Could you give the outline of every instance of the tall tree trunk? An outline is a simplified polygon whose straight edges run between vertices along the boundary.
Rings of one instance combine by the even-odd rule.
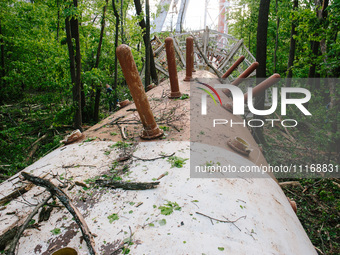
[[[275,9],[277,18],[276,27],[276,36],[275,41],[274,58],[274,73],[278,72],[277,71],[277,54],[278,46],[279,30],[280,22],[280,18],[278,14],[278,0],[276,0],[276,4]]]
[[[293,13],[292,18],[292,24],[291,33],[290,44],[289,57],[287,69],[288,70],[286,83],[286,87],[291,87],[292,69],[295,56],[296,42],[296,41],[294,37],[297,35],[296,26],[296,22],[294,19],[294,13]],[[295,11],[298,9],[298,0],[294,0],[293,7],[293,12]]]
[[[320,24],[323,22],[321,21],[327,17],[327,12],[325,9],[327,8],[328,4],[329,1],[327,0],[315,0],[316,10],[316,15],[318,19]],[[320,41],[312,41],[311,44],[311,49],[313,56],[314,59],[317,59],[316,58],[319,54]],[[316,68],[316,64],[313,60],[313,62],[309,69],[308,78],[310,79],[315,77]],[[320,35],[317,33],[313,36],[317,37]]]
[[[6,80],[2,79],[6,74],[5,65],[5,50],[3,36],[2,32],[2,28],[1,19],[0,21],[0,43],[1,57],[1,79],[0,83],[3,89],[4,87],[5,89],[5,81]]]
[[[120,15],[121,19],[121,40],[123,44],[125,43],[124,28],[124,9],[123,0],[121,0],[121,7],[120,11],[121,11]]]
[[[312,79],[316,77],[316,64],[313,60],[311,65],[309,69],[308,75],[308,79],[307,83],[310,87],[311,90],[313,90],[315,89],[314,84],[314,79]],[[311,41],[311,46],[312,56],[316,56],[314,58],[315,60],[318,55],[319,55],[319,47],[320,43],[316,41]],[[308,102],[306,104],[308,107]]]
[[[145,90],[147,86],[150,85],[150,51],[151,45],[152,44],[148,43],[145,46],[145,69]],[[149,42],[150,42],[150,20],[149,13],[150,15],[149,4],[149,0],[146,0],[145,5],[146,24],[146,28],[145,33],[146,41]]]
[[[158,84],[158,80],[157,71],[155,65],[153,54],[153,50],[152,49],[150,40],[148,41],[144,32],[143,37],[144,45],[150,44],[150,70],[153,83]],[[140,0],[134,0],[136,11],[137,15],[140,15],[142,11]],[[142,19],[139,23],[139,24],[142,29],[146,29],[146,25],[144,19]]]
[[[66,17],[65,20],[65,26],[67,43],[69,55],[70,65],[70,70],[72,86],[74,86],[75,82],[76,82],[76,78],[75,63],[73,45],[71,32],[70,23],[69,17]]]
[[[270,4],[270,0],[261,0],[260,3],[258,20],[257,35],[256,58],[257,62],[259,63],[259,67],[257,68],[256,72],[257,84],[260,80],[260,78],[266,78],[266,71],[267,49],[267,39],[268,21],[268,17]],[[255,98],[255,105],[258,110],[264,110],[265,92],[263,92]],[[262,128],[255,128],[255,138],[259,144],[266,144],[265,139],[263,135],[263,131]],[[258,116],[256,117],[262,118],[262,116]]]
[[[57,0],[57,36],[56,38],[58,42],[59,40],[59,36],[60,22],[60,15],[59,4],[59,0]]]
[[[113,99],[113,103],[116,104],[117,98],[117,92],[116,94],[118,79],[118,63],[117,59],[116,50],[118,46],[119,32],[119,16],[114,0],[112,0],[112,4],[115,17],[116,17],[115,30],[115,56],[114,63],[115,67],[114,74],[114,80],[113,91],[114,95]],[[117,1],[118,3],[118,0]]]
[[[78,19],[66,17],[65,24],[67,39],[68,49],[69,53],[70,65],[71,78],[73,87],[73,102],[75,110],[74,123],[74,127],[82,131],[82,127],[81,100],[81,56],[80,51],[79,30],[79,26]],[[74,52],[72,39],[74,37],[75,41],[76,55]],[[73,0],[74,7],[78,6],[77,0]]]
[[[267,39],[268,21],[268,17],[270,4],[270,0],[260,0],[259,15],[258,19],[257,36],[256,58],[257,62],[259,62],[259,66],[256,71],[256,77],[259,78],[265,78],[266,76],[266,71],[267,49]]]
[[[103,14],[101,24],[101,28],[99,41],[97,51],[96,57],[95,68],[97,68],[99,67],[99,63],[101,51],[102,43],[104,34],[105,26],[105,21],[106,13],[108,2],[108,0],[106,0],[106,3],[104,7],[103,8]],[[101,91],[101,85],[97,85],[96,88],[96,92],[94,110],[94,121],[97,122],[99,121],[99,110]]]

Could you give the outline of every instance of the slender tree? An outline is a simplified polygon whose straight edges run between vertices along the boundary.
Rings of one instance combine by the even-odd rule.
[[[57,6],[57,33],[56,37],[57,41],[59,41],[59,37],[60,21],[60,13],[59,4],[59,0],[56,0]]]
[[[112,4],[115,18],[116,18],[115,25],[115,48],[114,67],[114,83],[113,87],[114,97],[113,101],[115,104],[117,100],[116,93],[117,88],[118,84],[118,63],[117,59],[116,50],[118,46],[119,32],[119,22],[120,18],[117,10],[116,5],[114,0],[112,0]],[[118,3],[118,0],[117,1]]]
[[[293,73],[292,71],[294,59],[295,58],[296,42],[295,36],[297,35],[296,27],[297,27],[296,21],[294,19],[294,12],[297,11],[298,7],[298,0],[294,0],[293,5],[293,6],[292,25],[291,30],[290,44],[289,57],[287,69],[288,70],[286,83],[286,87],[290,87],[291,85],[291,80]]]
[[[121,20],[121,40],[123,44],[125,43],[124,28],[124,7],[123,0],[121,0],[120,4],[121,6],[120,12]]]
[[[150,68],[151,76],[153,83],[158,84],[158,78],[157,71],[155,65],[153,54],[153,50],[152,49],[150,40],[147,40],[146,35],[147,34],[143,33],[143,39],[145,47],[148,43],[150,46]],[[140,1],[141,0],[134,0],[136,11],[137,15],[141,15],[142,11],[142,7]],[[146,29],[146,24],[144,19],[142,19],[139,23],[140,26],[143,30]]]
[[[74,16],[70,17],[66,17],[65,21],[65,25],[67,38],[67,42],[69,54],[70,66],[71,78],[73,86],[73,99],[75,111],[74,120],[74,127],[82,131],[82,113],[81,108],[82,110],[81,89],[81,57],[80,48],[79,29],[79,25],[78,18]],[[78,0],[73,0],[73,8],[77,8],[78,4]],[[75,41],[75,47],[76,51],[74,55],[74,47],[72,37]]]
[[[267,39],[268,21],[268,17],[270,4],[270,0],[261,0],[260,2],[258,22],[257,33],[256,61],[260,64],[256,71],[257,84],[261,79],[266,78],[266,72],[267,50]],[[255,105],[258,110],[264,110],[265,92],[263,92],[255,98]],[[262,128],[255,128],[255,138],[257,139],[258,143],[265,144],[265,141]]]
[[[1,19],[0,22],[0,41],[1,59],[1,71],[0,84],[2,89],[5,88],[5,80],[2,78],[4,77],[6,73],[5,66],[5,50],[3,36],[2,32],[2,28]],[[1,95],[0,98],[2,98]]]
[[[277,18],[276,23],[276,32],[275,41],[274,58],[274,73],[278,72],[277,71],[277,56],[278,44],[279,34],[280,20],[280,16],[278,14],[278,0],[276,0],[275,5],[275,10]]]
[[[145,48],[145,90],[150,83],[150,60],[151,54],[150,56],[151,47],[150,43],[146,43],[145,46],[146,50]],[[150,20],[149,13],[150,15],[149,4],[149,0],[146,0],[145,5],[146,24],[145,36],[147,42],[150,42]]]
[[[102,43],[104,34],[105,27],[106,9],[107,11],[108,0],[106,0],[106,3],[104,7],[103,8],[103,13],[101,23],[101,27],[100,36],[98,44],[97,52],[96,57],[95,68],[98,68],[100,59]],[[101,91],[101,85],[99,84],[97,84],[96,89],[95,103],[94,110],[94,121],[97,122],[99,121],[99,110]]]

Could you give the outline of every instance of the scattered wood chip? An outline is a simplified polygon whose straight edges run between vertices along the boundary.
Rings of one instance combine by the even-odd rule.
[[[89,188],[88,187],[85,183],[77,181],[75,181],[75,185],[80,186],[85,188]]]
[[[121,128],[121,132],[123,139],[127,140],[125,139],[127,139],[125,132],[125,126],[122,126]]]
[[[142,205],[143,203],[144,202],[140,202],[136,204],[135,207],[138,207]]]
[[[303,188],[299,181],[286,181],[288,182],[283,182],[279,183],[280,187],[284,187],[293,186]]]
[[[69,192],[71,190],[75,187],[75,183],[72,183],[68,189]]]
[[[123,156],[116,159],[116,162],[122,162],[126,161],[130,159],[132,155],[125,155],[127,156]]]
[[[334,181],[331,182],[338,187],[339,188],[340,188],[340,184]]]
[[[164,173],[162,174],[156,179],[159,180],[165,176],[167,175]]]

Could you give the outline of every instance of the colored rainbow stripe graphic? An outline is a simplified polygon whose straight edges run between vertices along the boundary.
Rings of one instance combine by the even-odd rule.
[[[219,101],[222,106],[222,102],[220,97],[216,90],[211,86],[205,83],[199,81],[195,81],[198,83],[207,87],[211,90],[212,90],[219,100]],[[210,95],[210,96],[213,100],[216,106],[217,103],[215,99],[211,93],[207,90],[203,88],[197,87],[197,88],[202,90],[206,92],[206,93]]]

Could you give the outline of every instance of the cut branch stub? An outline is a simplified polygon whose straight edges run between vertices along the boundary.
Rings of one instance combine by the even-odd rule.
[[[276,73],[277,74],[274,74],[259,84],[252,89],[252,96],[253,98],[259,95],[259,94],[267,89],[273,85],[280,81],[280,75]],[[248,97],[248,93],[245,93],[244,96],[244,101],[246,104]]]
[[[193,53],[194,55],[193,48],[193,36],[192,38],[191,36],[186,38],[186,76],[184,80],[185,81],[191,81],[192,79],[193,61]]]
[[[259,64],[258,62],[254,62],[235,80],[230,84],[237,86],[246,78],[254,71],[255,71]],[[230,98],[231,94],[231,93],[229,89],[225,89],[221,91]]]
[[[169,76],[171,88],[171,93],[169,97],[170,98],[179,98],[181,95],[179,88],[177,71],[176,66],[175,50],[174,49],[173,40],[171,37],[167,37],[165,40],[166,53],[168,65]]]
[[[155,120],[149,103],[141,80],[133,57],[129,46],[122,44],[117,49],[117,56],[127,83],[135,104],[144,128],[141,135],[140,135],[142,139],[152,139],[157,138],[163,135],[163,131],[159,128]]]
[[[242,55],[227,71],[223,74],[222,78],[225,79],[230,76],[231,73],[242,63],[245,58],[246,57]]]
[[[258,62],[254,62],[234,81],[233,80],[232,85],[238,86],[243,80],[244,79],[248,77],[252,72],[256,70],[259,65],[259,63]]]

